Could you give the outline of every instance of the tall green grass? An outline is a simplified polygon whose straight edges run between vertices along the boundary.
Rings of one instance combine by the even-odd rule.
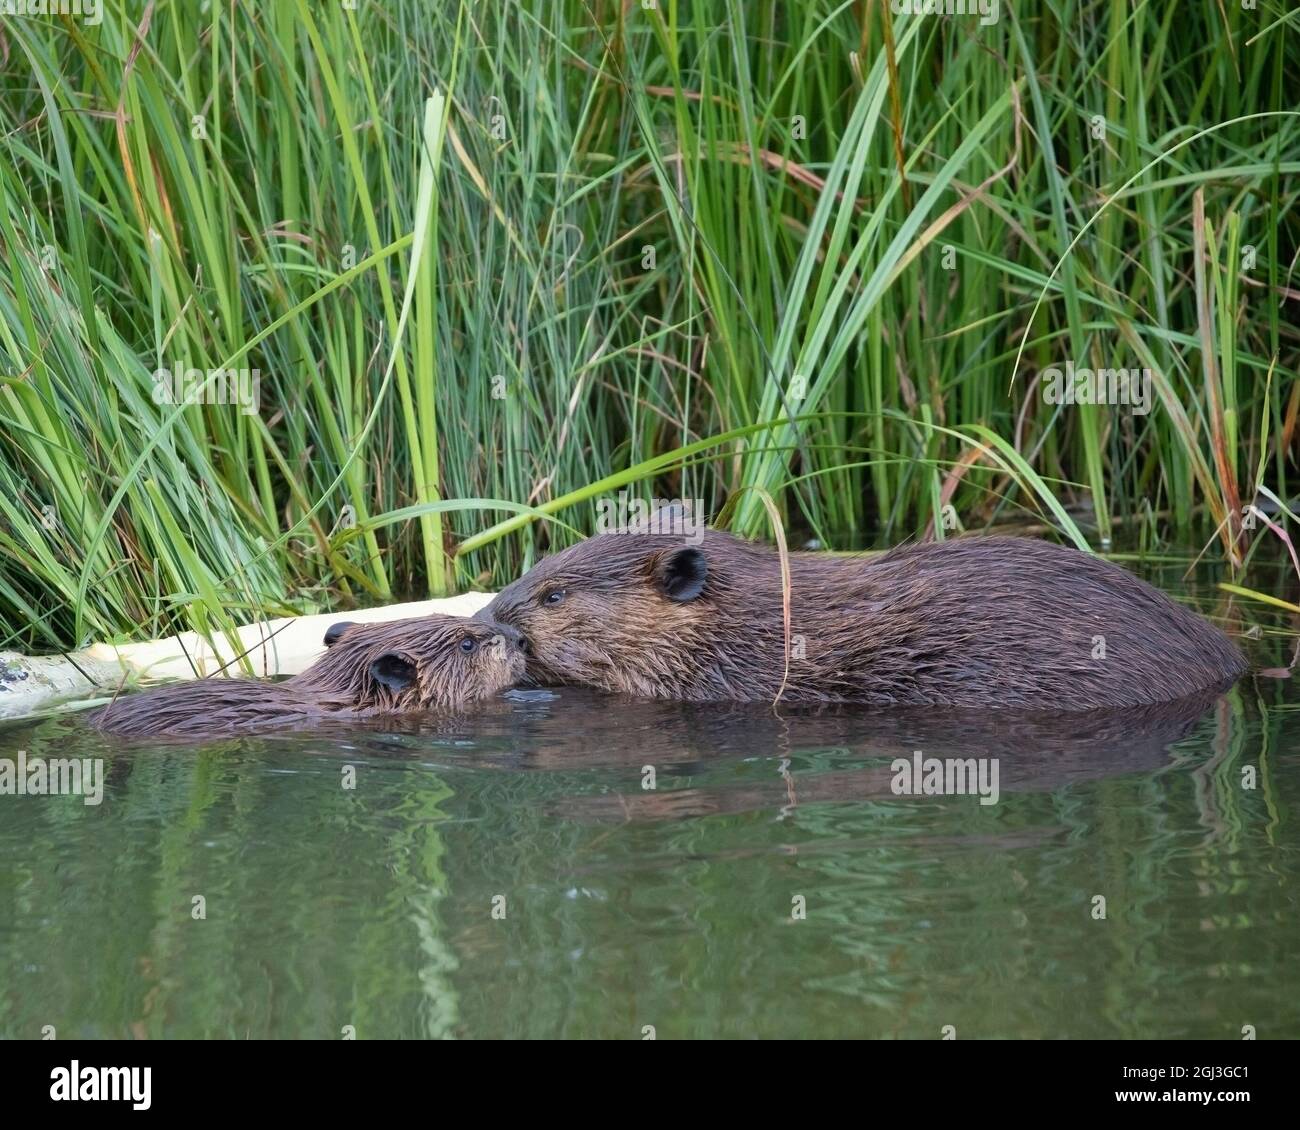
[[[1080,541],[1205,546],[1239,565],[1257,536],[1241,515],[1261,486],[1284,503],[1293,493],[1297,384],[1296,194],[1300,167],[1300,28],[1282,4],[1003,3],[998,21],[893,14],[884,2],[533,0],[239,5],[105,1],[103,21],[9,16],[0,27],[0,646],[58,649],[102,637],[224,628],[255,615],[497,584],[593,526],[593,500],[618,490],[701,499],[745,535],[766,532],[770,496],[795,534],[828,544],[892,541],[1031,518]],[[1048,404],[1041,373],[1065,365],[1152,369],[1154,410]],[[258,369],[261,407],[154,403],[152,372],[171,367]]]

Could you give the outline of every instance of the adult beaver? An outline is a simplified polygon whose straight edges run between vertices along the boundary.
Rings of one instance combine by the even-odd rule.
[[[415,711],[455,711],[507,689],[523,676],[525,669],[521,635],[512,629],[457,617],[433,616],[370,624],[335,624],[325,633],[326,653],[308,669],[282,682],[216,678],[168,686],[121,698],[89,716],[90,723],[103,732],[132,737],[162,735],[187,738],[207,738]]]
[[[542,561],[477,615],[520,630],[527,640],[529,673],[540,681],[581,684],[646,697],[701,701],[843,702],[1072,710],[1164,702],[1230,683],[1247,668],[1241,653],[1218,629],[1122,569],[1074,549],[1014,537],[977,537],[901,547],[875,559],[791,554],[791,616],[788,673],[779,558],[772,549],[709,530],[699,546],[684,546],[680,537],[634,530],[597,536]]]

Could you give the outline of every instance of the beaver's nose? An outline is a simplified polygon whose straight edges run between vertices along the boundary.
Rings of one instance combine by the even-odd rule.
[[[512,626],[498,622],[493,625],[494,629],[510,646],[515,647],[526,653],[528,649],[527,640],[520,631]]]

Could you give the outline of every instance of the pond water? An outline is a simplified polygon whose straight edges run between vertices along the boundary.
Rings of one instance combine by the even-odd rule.
[[[840,710],[817,714],[632,702],[578,690],[513,692],[473,717],[368,730],[286,735],[192,747],[129,747],[91,735],[73,717],[0,729],[0,757],[102,757],[107,771],[100,805],[75,796],[0,796],[0,1038],[39,1038],[48,1025],[60,1037],[614,1037],[851,1037],[956,1038],[1241,1037],[1247,1025],[1261,1038],[1300,1037],[1300,736],[1294,680],[1249,678],[1221,698],[1150,712],[1043,718]],[[968,757],[998,776],[996,804],[974,795],[896,795],[893,762]],[[1237,613],[1273,629],[1247,647],[1258,666],[1285,665],[1292,641],[1268,615],[1238,605]]]

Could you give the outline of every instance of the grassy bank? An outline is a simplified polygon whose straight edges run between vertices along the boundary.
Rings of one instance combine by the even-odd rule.
[[[501,582],[594,523],[593,501],[620,491],[699,499],[747,535],[766,530],[765,492],[797,533],[840,544],[983,527],[1030,515],[1076,538],[1201,547],[1237,563],[1259,542],[1241,506],[1294,492],[1297,371],[1296,194],[1300,169],[1300,22],[1280,4],[1003,3],[997,21],[894,15],[880,2],[629,4],[619,0],[232,5],[104,3],[102,19],[0,16],[0,646],[50,650],[101,638],[223,628],[258,611],[281,614]],[[1053,403],[1050,369],[1142,371],[1149,408]],[[208,378],[208,403],[172,404],[158,394],[157,370]],[[248,369],[243,386],[209,371]]]

